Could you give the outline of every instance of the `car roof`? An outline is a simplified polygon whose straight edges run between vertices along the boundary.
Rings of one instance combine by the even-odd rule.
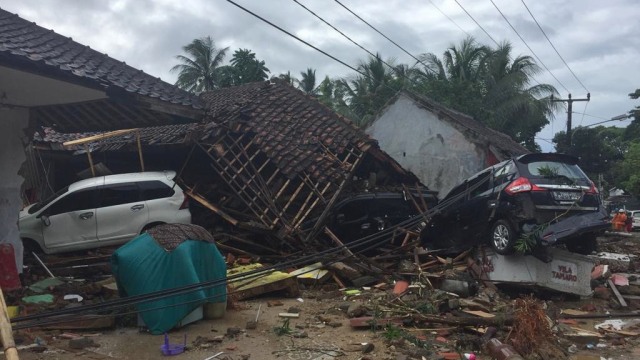
[[[80,189],[107,184],[114,184],[133,181],[156,180],[164,181],[171,180],[176,176],[176,171],[158,171],[156,172],[147,172],[131,173],[119,174],[96,177],[79,181],[70,185],[69,186],[69,191],[74,191]]]
[[[542,161],[555,161],[576,165],[580,160],[576,157],[571,155],[559,153],[529,153],[531,154],[526,154],[516,157],[517,161],[525,164],[533,162]]]

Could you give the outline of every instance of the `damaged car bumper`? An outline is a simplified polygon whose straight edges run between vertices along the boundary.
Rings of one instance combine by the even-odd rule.
[[[571,216],[554,223],[543,229],[537,237],[540,243],[545,246],[549,246],[570,239],[584,235],[602,232],[610,227],[609,217],[602,209],[601,211],[578,214]]]

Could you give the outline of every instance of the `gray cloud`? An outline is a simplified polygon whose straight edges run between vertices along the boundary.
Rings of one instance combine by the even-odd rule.
[[[219,47],[230,47],[229,56],[237,48],[250,48],[265,62],[273,75],[289,71],[295,76],[309,67],[316,69],[318,78],[326,76],[339,77],[353,75],[352,71],[272,28],[225,1],[187,0],[183,1],[165,0],[76,1],[72,0],[21,0],[1,4],[3,8],[55,31],[170,82],[176,79],[168,70],[176,64],[175,56],[181,53],[181,47],[195,38],[211,35]],[[606,118],[626,112],[638,104],[628,98],[628,94],[640,86],[640,75],[637,64],[640,53],[640,9],[635,0],[583,1],[579,5],[561,0],[528,0],[527,4],[563,56],[592,94],[592,100],[587,106],[587,113]],[[450,45],[459,43],[466,35],[432,6],[427,0],[353,0],[342,2],[415,55],[430,52],[440,55]],[[367,55],[290,0],[251,1],[235,0],[242,5],[354,66]],[[583,96],[585,92],[563,64],[519,1],[493,0],[499,7],[536,53],[574,96]],[[385,59],[393,57],[400,63],[414,64],[414,60],[362,23],[333,1],[299,0],[374,53],[379,51]],[[509,40],[514,46],[514,55],[531,54],[488,1],[458,0],[497,41]],[[433,0],[439,8],[481,43],[492,45],[488,38],[453,0]],[[559,111],[553,123],[542,131],[539,136],[547,139],[563,128],[566,114]],[[535,76],[539,81],[553,84],[566,96],[565,92],[547,72]],[[600,119],[575,115],[583,125],[600,121]],[[550,144],[540,142],[544,149],[551,150]]]

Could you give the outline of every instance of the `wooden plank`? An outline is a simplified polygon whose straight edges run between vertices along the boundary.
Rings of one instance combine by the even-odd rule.
[[[491,318],[495,317],[495,315],[490,313],[485,312],[480,310],[463,310],[463,312],[473,315],[475,315],[484,318]]]
[[[4,349],[5,355],[7,360],[19,360],[15,342],[12,335],[12,330],[7,308],[3,293],[0,287],[0,339],[2,343]]]
[[[611,279],[608,279],[607,282],[622,307],[626,307],[628,306],[626,302],[618,290],[616,286]]]
[[[192,198],[207,208],[220,216],[227,221],[233,225],[237,225],[239,221],[229,215],[221,209],[208,201],[200,195],[193,193],[189,188],[185,193]]]
[[[301,224],[307,217],[312,210],[313,210],[320,200],[324,200],[323,196],[327,190],[328,190],[331,185],[331,182],[327,182],[324,188],[321,192],[321,196],[316,198],[314,202],[311,204],[303,215],[303,216],[298,219],[296,223],[295,218],[294,220],[294,229],[297,229]]]
[[[100,134],[79,139],[66,142],[63,143],[63,146],[67,146],[80,145],[87,144],[93,142],[116,136],[127,134],[139,129],[125,129],[123,130],[117,130],[105,133]]]
[[[89,163],[92,176],[93,177],[95,177],[96,176],[95,169],[92,157],[91,152],[87,144],[85,142],[84,147],[85,151],[86,151]]]
[[[140,135],[140,131],[139,128],[136,132],[137,149],[138,151],[139,159],[141,168],[141,172],[144,172],[145,170],[144,161],[142,152],[142,148]]]

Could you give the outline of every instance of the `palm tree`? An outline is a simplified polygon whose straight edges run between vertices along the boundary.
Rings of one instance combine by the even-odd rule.
[[[301,72],[301,80],[298,81],[298,88],[307,94],[313,96],[317,95],[316,78],[316,72],[313,68],[308,68],[305,72]]]
[[[550,102],[550,95],[558,93],[553,86],[546,84],[531,85],[534,75],[541,70],[530,56],[519,56],[513,59],[511,55],[512,47],[508,42],[504,42],[494,49],[476,43],[472,37],[468,37],[457,46],[453,45],[445,51],[441,59],[432,53],[421,55],[421,60],[427,64],[422,74],[424,79],[421,91],[438,101],[457,110],[468,114],[492,128],[510,135],[531,150],[536,150],[534,137],[550,120],[558,103]]]
[[[277,76],[278,77],[274,76],[270,79],[278,79],[285,82],[290,85],[293,86],[298,83],[298,80],[294,77],[291,75],[290,71],[285,72],[287,73],[282,73]]]
[[[235,80],[234,85],[238,85],[252,82],[263,81],[269,78],[268,77],[269,69],[265,66],[265,62],[257,59],[255,53],[248,49],[237,49],[234,53],[230,62],[235,72]]]
[[[363,127],[367,126],[382,107],[393,96],[405,85],[404,80],[400,74],[405,71],[405,66],[395,66],[393,58],[384,62],[378,53],[375,57],[371,57],[365,62],[361,62],[357,68],[361,74],[349,80],[345,79],[336,82],[336,91],[343,94],[345,101],[349,108],[349,113],[344,112],[342,113],[352,118],[359,126]]]
[[[485,72],[483,82],[486,91],[483,100],[484,107],[491,110],[492,116],[486,119],[486,125],[510,135],[523,144],[530,146],[535,144],[534,137],[553,117],[558,104],[550,100],[551,95],[558,95],[557,90],[550,84],[539,84],[531,85],[534,75],[542,71],[531,56],[519,56],[512,59],[511,55],[512,47],[508,42],[503,42],[495,49],[491,50],[485,59]]]
[[[182,63],[172,67],[171,72],[178,72],[178,78],[175,84],[180,87],[188,91],[198,93],[213,90],[220,87],[218,82],[219,74],[217,69],[223,61],[228,48],[218,49],[210,36],[194,40],[190,43],[182,47],[187,56],[179,55],[175,57]]]

